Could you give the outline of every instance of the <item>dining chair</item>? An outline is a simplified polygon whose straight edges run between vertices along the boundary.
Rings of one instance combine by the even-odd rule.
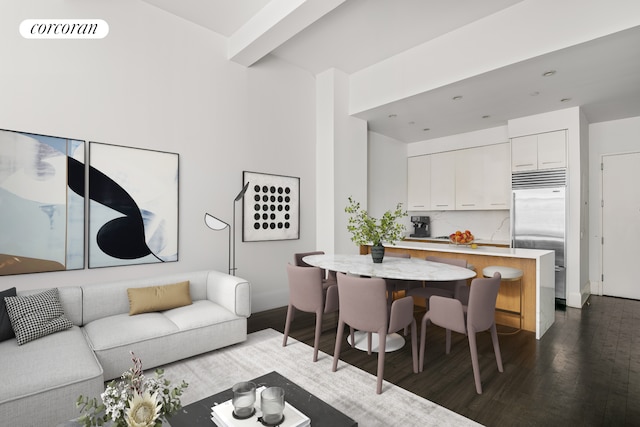
[[[468,339],[476,390],[478,394],[482,394],[477,348],[476,333],[489,330],[491,335],[498,371],[503,373],[503,367],[495,320],[495,307],[501,279],[500,273],[495,273],[492,278],[476,278],[472,280],[469,295],[469,303],[466,313],[462,304],[459,300],[435,295],[430,298],[430,309],[423,317],[421,323],[420,356],[419,364],[421,373],[424,367],[424,357],[426,337],[426,327],[429,322],[446,329],[446,354],[450,354],[451,344],[451,331],[453,331],[467,335]]]
[[[394,333],[411,324],[411,332],[413,367],[414,374],[418,372],[416,320],[413,315],[413,302],[411,298],[405,297],[395,300],[392,305],[390,316],[387,315],[386,292],[386,284],[383,278],[365,278],[337,273],[339,304],[339,315],[332,371],[336,372],[344,334],[345,324],[353,329],[369,333],[368,344],[368,354],[371,354],[371,333],[378,333],[379,339],[376,394],[381,394],[384,368],[386,337],[388,333]]]
[[[294,265],[302,267],[313,267],[302,260],[304,257],[314,255],[323,255],[326,253],[323,251],[311,251],[313,252],[295,253],[294,256]],[[325,271],[325,269],[321,269],[322,273],[322,281],[324,290],[331,285],[335,285],[337,283],[336,278],[336,272],[332,271]]]
[[[425,302],[425,306],[428,311],[429,308],[429,301],[430,297],[435,295],[448,298],[459,298],[465,306],[468,299],[466,290],[467,286],[467,280],[458,280],[456,281],[426,281],[424,287],[413,287],[407,290],[407,296],[414,296],[420,298],[424,298]],[[461,267],[467,268],[467,260],[461,259],[433,256],[426,256],[425,261],[444,263]]]
[[[319,347],[319,343],[322,327],[323,314],[333,312],[337,310],[339,306],[338,299],[338,291],[336,283],[323,289],[322,270],[317,267],[300,267],[287,264],[287,270],[289,286],[289,301],[285,323],[283,342],[282,347],[286,346],[291,324],[294,318],[296,310],[306,312],[315,313],[316,317],[313,362],[317,362]]]
[[[397,279],[385,279],[387,291],[387,304],[388,312],[390,312],[391,306],[393,299],[394,293],[403,290],[407,290],[411,284],[415,281],[409,281]],[[411,257],[409,254],[392,252],[389,252],[385,254],[386,257],[390,257],[403,258],[407,259]]]

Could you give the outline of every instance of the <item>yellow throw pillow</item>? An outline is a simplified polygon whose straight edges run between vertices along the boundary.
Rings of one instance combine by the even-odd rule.
[[[189,289],[189,281],[185,281],[179,283],[160,286],[156,286],[139,288],[128,288],[127,290],[130,307],[129,315],[166,310],[192,304]]]

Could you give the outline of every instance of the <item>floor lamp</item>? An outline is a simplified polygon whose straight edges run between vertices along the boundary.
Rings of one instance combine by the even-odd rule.
[[[229,224],[205,212],[205,224],[211,229],[217,231],[221,231],[226,228],[228,229],[229,249],[229,258],[228,262],[229,274],[232,272],[231,267],[231,228]]]
[[[225,222],[205,212],[205,224],[211,229],[218,231],[224,230],[225,228],[229,228],[229,274],[236,276],[235,275],[236,270],[235,261],[235,236],[236,202],[242,200],[249,186],[249,182],[247,182],[235,198],[233,204],[233,211],[232,226]]]

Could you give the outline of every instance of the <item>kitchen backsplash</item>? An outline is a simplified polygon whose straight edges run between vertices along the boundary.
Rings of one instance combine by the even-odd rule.
[[[410,215],[425,215],[430,217],[431,236],[433,237],[449,235],[457,230],[470,230],[474,235],[477,240],[483,240],[501,242],[509,242],[510,238],[510,211],[506,210],[497,210],[495,211],[438,211],[410,212]],[[413,227],[407,227],[407,236],[413,232]]]

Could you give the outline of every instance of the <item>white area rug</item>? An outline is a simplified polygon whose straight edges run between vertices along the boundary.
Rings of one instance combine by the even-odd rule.
[[[183,379],[190,384],[182,398],[184,406],[231,387],[234,383],[247,380],[276,371],[355,420],[360,427],[385,426],[477,426],[480,425],[458,414],[385,381],[382,394],[375,394],[376,377],[344,362],[339,361],[337,373],[331,372],[332,356],[321,352],[317,362],[312,362],[312,347],[289,337],[287,348],[282,346],[282,334],[271,329],[249,334],[246,342],[164,366],[165,376],[173,382],[178,382]]]

